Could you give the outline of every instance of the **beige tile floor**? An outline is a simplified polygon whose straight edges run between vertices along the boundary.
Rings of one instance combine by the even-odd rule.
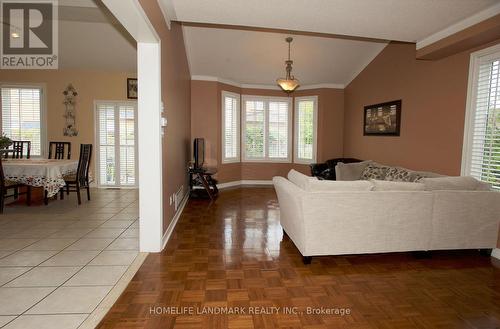
[[[74,193],[62,200],[52,201],[48,206],[37,206],[27,207],[23,205],[6,206],[4,214],[0,216],[0,328],[12,329],[17,328],[29,329],[34,328],[69,329],[78,328],[83,322],[97,307],[127,270],[137,256],[139,247],[138,198],[138,190],[93,189],[91,192],[92,200],[78,207]]]

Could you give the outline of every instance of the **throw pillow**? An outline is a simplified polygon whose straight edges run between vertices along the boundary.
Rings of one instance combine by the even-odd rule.
[[[374,163],[370,160],[354,163],[347,163],[347,164],[340,162],[335,166],[336,181],[350,181],[359,180],[364,170],[369,164]]]
[[[414,172],[412,172],[404,168],[392,167],[390,167],[387,171],[386,175],[385,180],[389,181],[404,182],[414,182],[422,178],[424,178],[418,174]]]
[[[369,164],[363,171],[361,176],[360,179],[363,180],[368,180],[372,179],[379,180],[384,180],[388,171],[389,167],[377,165],[375,164]]]
[[[370,180],[374,187],[374,191],[425,191],[425,186],[423,183],[405,182],[396,181],[378,180]]]

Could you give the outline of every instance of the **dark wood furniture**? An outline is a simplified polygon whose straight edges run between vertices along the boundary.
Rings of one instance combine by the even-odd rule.
[[[76,174],[68,175],[63,177],[66,183],[66,194],[70,195],[69,192],[77,192],[78,203],[80,206],[81,202],[81,198],[80,189],[86,189],[87,193],[87,199],[90,200],[89,171],[91,159],[92,151],[92,144],[81,144],[80,149],[80,155]],[[63,198],[63,189],[61,189],[61,198]]]
[[[189,177],[190,197],[203,197],[199,192],[204,191],[212,201],[217,197],[218,193],[217,182],[212,176],[216,174],[217,170],[214,168],[199,168],[189,167]]]
[[[71,159],[71,143],[69,142],[49,142],[49,148],[48,159]]]
[[[5,153],[4,151],[5,157],[5,158],[20,159],[25,157],[28,159],[30,158],[31,146],[31,141],[13,141],[11,147]],[[26,149],[26,153],[24,153],[25,148]]]
[[[29,206],[31,203],[31,187],[21,184],[9,181],[5,179],[1,157],[0,158],[0,214],[2,214],[4,209],[4,202],[7,197],[14,197],[16,200],[20,194],[26,194],[26,204]],[[26,192],[19,193],[19,187],[26,187]],[[8,190],[13,190],[13,194],[9,195],[7,194]]]

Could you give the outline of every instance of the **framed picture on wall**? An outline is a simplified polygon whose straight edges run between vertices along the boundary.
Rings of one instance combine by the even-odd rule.
[[[402,100],[396,100],[394,101],[371,105],[364,107],[364,136],[399,136],[400,134],[401,112]]]
[[[127,78],[127,98],[130,99],[137,99],[138,93],[138,91],[137,86],[138,88],[137,79],[135,78]]]

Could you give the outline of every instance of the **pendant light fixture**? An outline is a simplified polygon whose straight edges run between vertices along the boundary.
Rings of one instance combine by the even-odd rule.
[[[294,39],[292,37],[288,37],[284,40],[288,43],[288,60],[285,61],[286,67],[286,76],[285,78],[281,78],[276,80],[277,83],[285,92],[290,93],[294,91],[298,86],[299,88],[299,80],[295,79],[293,75],[291,74],[292,70],[292,66],[293,62],[290,58],[290,49],[291,43]]]

